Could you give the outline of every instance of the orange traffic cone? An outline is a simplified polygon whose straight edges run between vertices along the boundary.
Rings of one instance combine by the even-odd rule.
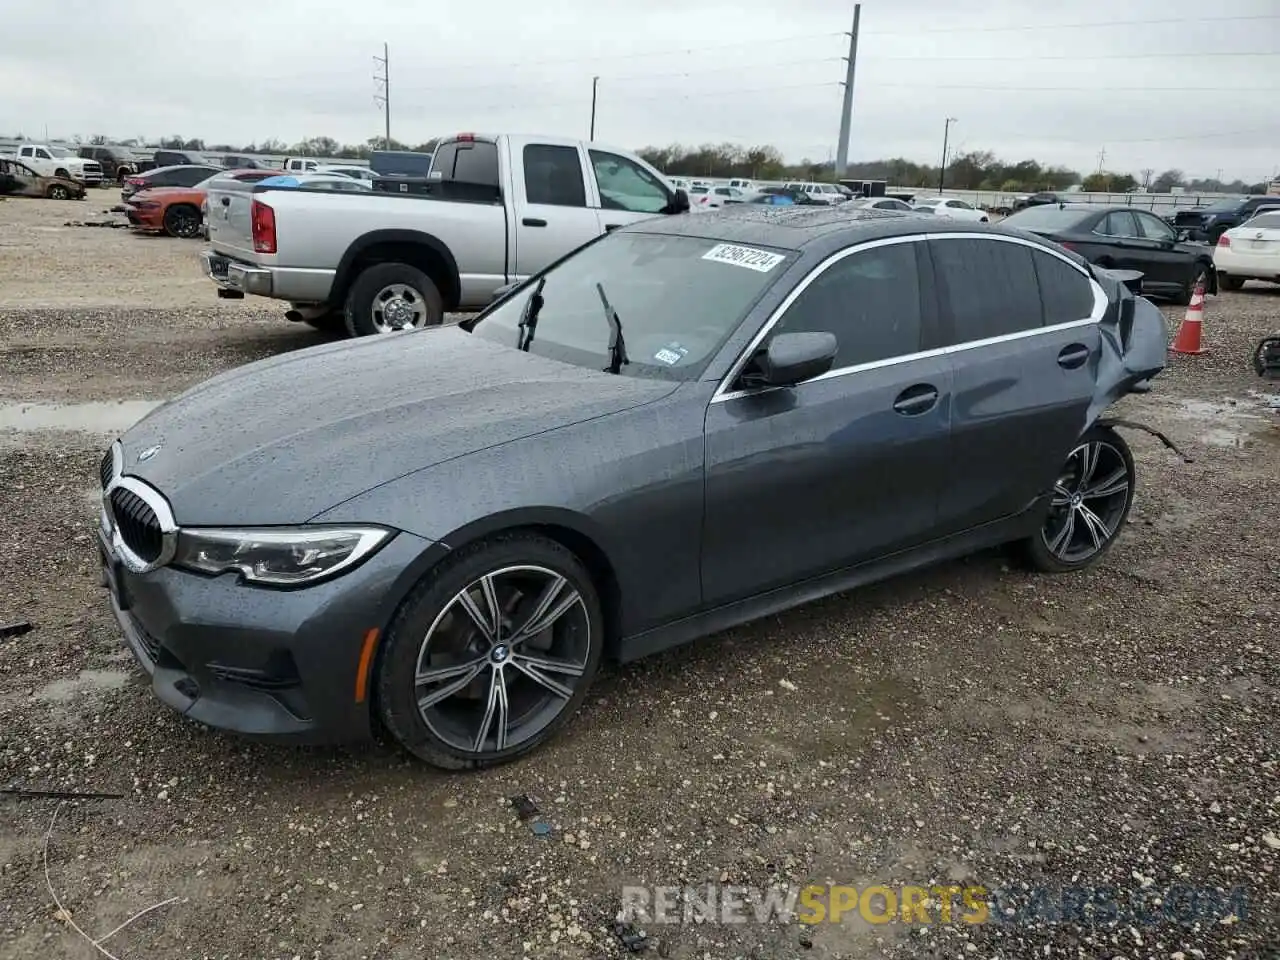
[[[1174,353],[1191,355],[1205,353],[1207,349],[1202,346],[1202,325],[1204,310],[1204,282],[1199,282],[1195,289],[1184,318],[1169,349]]]

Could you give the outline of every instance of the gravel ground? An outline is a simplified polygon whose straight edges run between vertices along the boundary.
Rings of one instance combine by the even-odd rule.
[[[902,885],[973,884],[1011,892],[1114,887],[1121,902],[1183,886],[1227,892],[1228,906],[1204,921],[1062,921],[1025,912],[1026,897],[994,907],[995,923],[870,924],[850,913],[840,924],[645,924],[646,946],[662,957],[1264,958],[1280,952],[1280,685],[1274,507],[1280,500],[1280,417],[1246,363],[1250,342],[1280,325],[1280,289],[1259,286],[1208,300],[1206,356],[1175,359],[1150,396],[1126,399],[1124,413],[1164,430],[1195,459],[1187,465],[1145,433],[1130,433],[1142,484],[1130,527],[1099,569],[1066,578],[1031,575],[993,552],[806,607],[604,675],[586,707],[560,738],[521,763],[479,774],[439,775],[381,744],[358,750],[295,750],[252,744],[194,726],[157,702],[124,648],[100,592],[90,530],[100,435],[0,430],[0,622],[30,618],[35,631],[0,643],[0,786],[117,792],[125,798],[77,802],[0,797],[0,958],[98,956],[69,924],[99,938],[150,905],[173,898],[104,943],[115,957],[266,958],[609,957],[627,952],[612,923],[624,885],[818,883]],[[16,424],[18,402],[157,400],[232,365],[321,341],[271,307],[216,301],[195,264],[198,244],[74,226],[116,200],[0,202],[0,420]],[[541,836],[518,818],[508,798],[528,793],[551,832]],[[1248,910],[1231,913],[1230,891],[1245,888]]]

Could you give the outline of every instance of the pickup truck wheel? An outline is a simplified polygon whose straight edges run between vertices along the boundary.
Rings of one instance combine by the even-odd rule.
[[[345,313],[347,330],[353,338],[437,325],[443,323],[443,301],[437,287],[427,275],[413,266],[402,263],[381,263],[364,270],[353,283],[346,300]]]
[[[199,212],[192,206],[185,204],[175,205],[166,211],[164,218],[164,226],[167,233],[171,236],[178,238],[193,238],[199,235],[201,224],[201,218]]]

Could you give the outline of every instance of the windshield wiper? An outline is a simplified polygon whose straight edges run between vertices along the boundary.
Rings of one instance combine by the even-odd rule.
[[[543,303],[542,291],[545,285],[545,274],[538,282],[523,309],[521,318],[518,324],[518,333],[517,348],[527,352],[534,336],[538,315]]]
[[[605,311],[605,316],[610,328],[609,353],[610,357],[610,366],[604,369],[606,373],[619,374],[622,366],[629,363],[626,351],[621,322],[616,311],[609,302],[601,284],[597,283],[596,288]]]

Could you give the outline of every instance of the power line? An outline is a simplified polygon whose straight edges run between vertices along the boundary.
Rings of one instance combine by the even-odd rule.
[[[756,46],[774,46],[794,42],[819,40],[846,36],[841,31],[822,33],[746,40],[715,45],[694,47],[689,46],[631,53],[613,53],[571,58],[559,57],[523,61],[501,60],[502,65],[513,66],[536,66],[638,59],[666,56],[697,54]],[[472,66],[479,65],[474,58],[458,58],[453,61],[433,58],[433,64],[457,63]]]
[[[1087,61],[1119,59],[1131,60],[1136,59],[1173,58],[1236,57],[1267,57],[1280,56],[1280,51],[1186,51],[1178,52],[1101,54],[1092,56],[1082,56],[1078,54],[1036,54],[1012,57],[998,56],[898,55],[873,57],[877,61],[923,61],[974,62],[974,63],[1058,60]]]
[[[821,58],[745,65],[741,64],[716,68],[640,74],[618,75],[599,74],[602,83],[614,83],[639,80],[662,79],[681,79],[698,76],[748,71],[757,72],[765,69],[815,65],[843,61],[840,57]],[[438,93],[462,93],[485,89],[511,90],[514,80],[504,83],[484,85],[468,85],[452,87],[443,87],[435,85],[409,86],[398,84],[398,91],[416,91]],[[520,81],[519,85],[523,87],[533,84],[552,85],[561,85],[566,82],[564,78],[548,81]]]
[[[913,37],[925,34],[945,33],[949,34],[963,33],[1023,32],[1028,31],[1078,29],[1118,26],[1140,26],[1173,25],[1190,23],[1255,21],[1280,19],[1280,14],[1265,15],[1218,16],[1101,21],[1080,23],[1052,24],[1031,24],[1011,26],[969,27],[962,26],[929,28],[906,31],[869,31],[868,36],[906,36]]]
[[[1264,88],[1243,90],[1239,87],[1213,87],[1195,86],[1173,87],[1123,86],[1112,85],[1103,86],[1028,86],[1021,84],[1014,86],[1007,85],[958,84],[947,82],[944,87],[948,90],[967,90],[1007,92],[1017,94],[1028,92],[1085,92],[1103,94],[1111,94],[1117,91],[1132,92],[1224,93],[1265,95],[1274,98],[1274,91]],[[871,86],[878,87],[924,89],[936,90],[939,86],[938,82],[928,83],[873,82]]]

